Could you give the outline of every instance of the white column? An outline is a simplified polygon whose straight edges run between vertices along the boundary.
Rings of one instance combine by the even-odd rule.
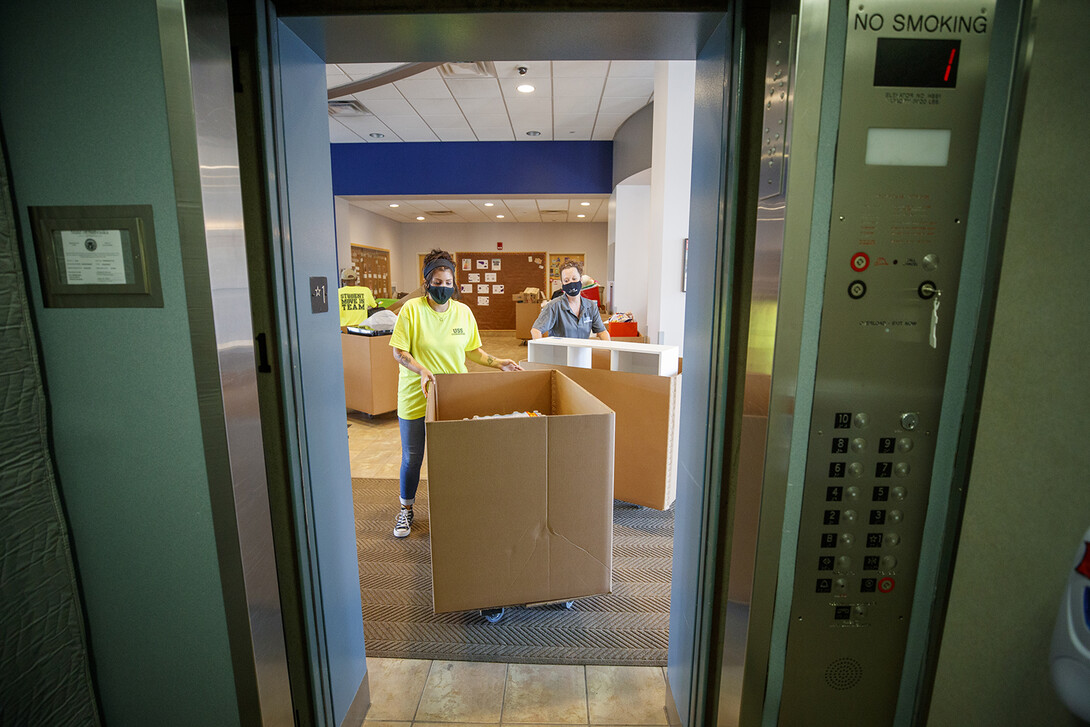
[[[684,241],[688,236],[694,104],[695,100],[695,63],[691,61],[662,61],[656,65],[648,246],[647,333],[651,343],[683,346],[685,295],[682,291]]]
[[[609,234],[609,246],[614,256],[612,264],[614,286],[613,291],[613,310],[619,312],[631,312],[638,323],[641,333],[646,332],[648,316],[648,299],[649,275],[648,264],[650,188],[649,181],[650,174],[648,170],[635,175],[617,185],[611,198]]]

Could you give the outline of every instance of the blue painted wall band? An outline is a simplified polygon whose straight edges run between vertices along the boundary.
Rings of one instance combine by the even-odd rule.
[[[394,195],[479,194],[492,195],[515,194],[610,194],[612,190],[612,167],[613,145],[612,141],[566,141],[512,142],[348,143],[330,145],[334,195]]]

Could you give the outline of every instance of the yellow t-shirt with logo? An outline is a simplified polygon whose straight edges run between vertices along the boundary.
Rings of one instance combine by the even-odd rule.
[[[451,299],[448,309],[442,313],[436,312],[428,303],[426,297],[410,299],[400,310],[389,346],[406,351],[417,361],[434,374],[466,372],[465,353],[482,347],[477,325],[471,309],[462,303]],[[426,400],[420,386],[420,375],[399,365],[398,417],[405,419],[417,419],[426,415]]]
[[[377,303],[371,290],[364,286],[344,286],[338,289],[338,297],[340,312],[340,326],[357,326],[368,317],[367,313],[369,309],[377,307]]]

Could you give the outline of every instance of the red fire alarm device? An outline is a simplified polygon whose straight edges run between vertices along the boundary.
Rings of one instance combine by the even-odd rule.
[[[501,242],[497,242],[497,250],[502,250],[503,248],[503,243]]]

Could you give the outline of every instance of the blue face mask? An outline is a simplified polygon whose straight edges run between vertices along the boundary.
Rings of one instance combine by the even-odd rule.
[[[574,297],[580,293],[582,289],[582,281],[575,281],[573,282],[567,283],[562,286],[566,295]]]
[[[450,286],[443,286],[427,285],[427,291],[431,298],[439,305],[444,305],[451,299],[455,291],[454,287]]]

